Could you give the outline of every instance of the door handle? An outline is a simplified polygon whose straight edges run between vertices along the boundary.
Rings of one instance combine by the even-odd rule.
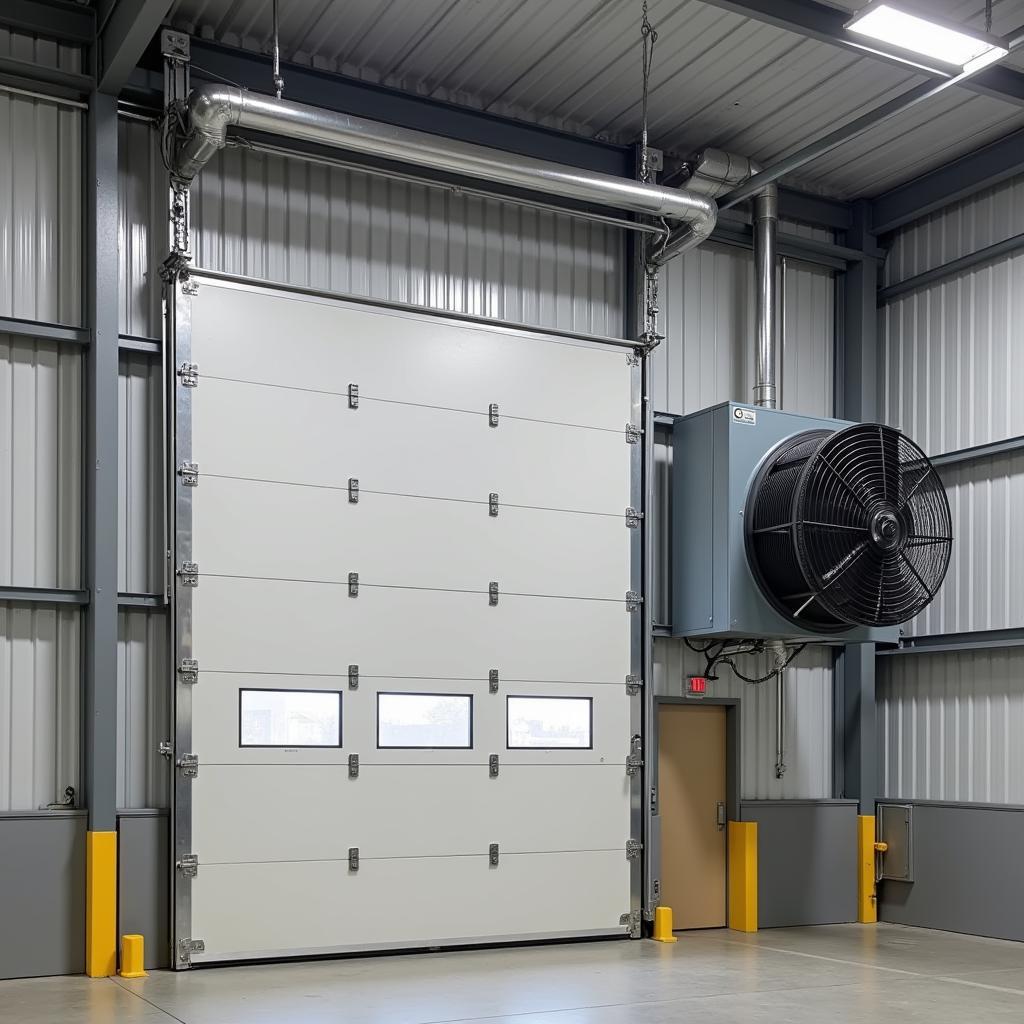
[[[716,823],[718,831],[724,831],[726,824],[726,803],[721,801],[716,803]]]

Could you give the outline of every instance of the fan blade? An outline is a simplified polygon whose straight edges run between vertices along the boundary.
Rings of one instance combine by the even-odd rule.
[[[803,526],[814,526],[823,528],[862,533],[866,534],[870,531],[867,527],[850,524],[830,523],[814,520],[803,520]]]
[[[934,596],[932,590],[927,586],[916,568],[902,549],[899,553],[904,562],[909,568],[921,586],[928,595],[930,601]]]
[[[822,574],[822,578],[828,580],[823,590],[829,587],[847,571],[850,567],[857,562],[867,549],[868,545],[867,541],[862,541],[847,555],[826,572]]]
[[[827,467],[847,492],[866,513],[867,507],[861,497],[852,487],[845,478],[829,460],[823,453],[819,452],[818,456],[826,467]]]
[[[905,510],[911,499],[923,482],[930,476],[933,471],[931,466],[926,466],[914,484],[910,491],[906,493],[902,502],[897,509],[897,514]]]

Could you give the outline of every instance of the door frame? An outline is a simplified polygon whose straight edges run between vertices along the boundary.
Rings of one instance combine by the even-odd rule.
[[[654,726],[652,732],[652,751],[650,759],[650,772],[653,813],[652,846],[650,859],[652,874],[652,886],[660,895],[661,847],[660,797],[658,773],[660,746],[660,711],[662,706],[720,706],[725,708],[726,720],[726,812],[727,816],[726,837],[726,915],[728,921],[729,905],[729,890],[728,821],[740,821],[741,747],[741,697],[712,697],[700,698],[656,695],[654,699]]]

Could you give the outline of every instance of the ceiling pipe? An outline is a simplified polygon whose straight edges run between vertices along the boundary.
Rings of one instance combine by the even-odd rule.
[[[205,84],[193,90],[189,100],[189,130],[177,149],[175,177],[188,184],[226,142],[229,128],[247,129],[409,163],[452,174],[675,222],[685,234],[681,248],[697,246],[712,233],[717,219],[717,206],[714,200],[688,189],[677,189],[642,183],[533,158],[264,95],[220,84]]]
[[[778,325],[776,268],[778,248],[778,188],[770,181],[753,194],[753,252],[756,292],[754,405],[776,409],[778,394],[776,379]],[[685,164],[686,184],[689,189],[713,199],[729,194],[744,182],[755,180],[761,169],[760,165],[750,159],[709,147]],[[663,251],[677,256],[671,236]]]

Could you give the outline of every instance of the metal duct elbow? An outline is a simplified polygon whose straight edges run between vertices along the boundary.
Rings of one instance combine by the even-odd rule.
[[[203,85],[194,90],[189,101],[189,133],[179,147],[174,171],[179,179],[190,182],[215,152],[225,144],[227,128],[235,126],[403,162],[459,176],[478,179],[548,195],[664,219],[686,226],[695,244],[707,237],[714,228],[718,209],[713,200],[690,190],[661,187],[473,144],[220,85]]]
[[[175,161],[174,176],[185,182],[191,182],[217,151],[225,146],[228,126],[238,124],[243,103],[243,89],[220,85],[205,85],[192,91],[189,99],[188,112],[189,132],[178,148]]]

